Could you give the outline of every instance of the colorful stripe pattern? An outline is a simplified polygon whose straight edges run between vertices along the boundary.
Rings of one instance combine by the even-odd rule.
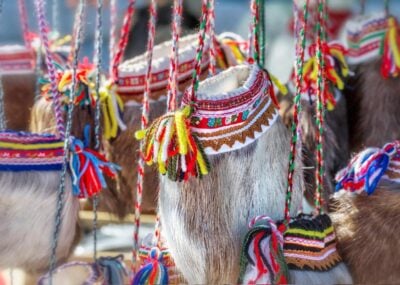
[[[203,147],[206,154],[211,155],[218,154],[235,150],[242,148],[252,143],[256,140],[270,128],[278,116],[278,112],[276,106],[273,101],[273,88],[267,73],[254,64],[249,66],[241,66],[233,67],[212,78],[206,80],[201,83],[193,104],[195,110],[192,115],[191,124],[191,130],[199,140]],[[227,93],[222,89],[224,85],[234,84],[240,78],[245,82]],[[183,105],[190,105],[189,89],[183,99]],[[221,91],[214,96],[209,95],[210,90],[213,92]],[[245,78],[241,77],[245,74]]]
[[[124,62],[119,66],[118,73],[118,93],[140,103],[142,100],[145,88],[146,76],[146,53]],[[151,92],[161,91],[167,88],[170,73],[169,68],[170,62],[166,52],[172,49],[174,42],[175,41],[171,40],[154,47],[153,54],[153,63],[151,75]],[[196,35],[190,35],[179,39],[179,54],[176,60],[180,63],[176,66],[178,84],[191,79],[196,63],[196,47],[198,43]],[[207,70],[210,61],[208,52],[209,46],[207,45],[204,52],[201,68],[202,72]],[[153,96],[151,99],[155,100],[160,99]]]
[[[329,215],[323,214],[315,217],[308,215],[300,215],[292,220],[289,224],[288,228],[284,234],[284,245],[283,250],[287,265],[291,269],[321,271],[325,271],[330,269],[337,265],[341,260],[336,248],[336,236]]]
[[[63,147],[64,143],[63,140],[53,135],[45,135],[33,134],[22,132],[0,132],[0,171],[58,171],[62,169],[64,153]]]
[[[6,45],[1,47],[0,48],[0,74],[11,74],[30,73],[34,72],[35,64],[35,57],[33,51],[29,48],[19,45]]]
[[[377,14],[359,16],[354,19],[349,21],[346,26],[347,38],[348,53],[347,57],[349,64],[358,64],[369,61],[382,55],[382,46],[388,26],[387,16],[383,13],[375,13]]]
[[[338,191],[342,189],[359,194],[365,191],[369,195],[373,193],[381,179],[381,178],[393,182],[400,182],[400,140],[387,144],[382,148],[367,148],[355,156],[351,161],[348,166],[339,172],[338,173],[335,178],[337,182],[336,190]]]

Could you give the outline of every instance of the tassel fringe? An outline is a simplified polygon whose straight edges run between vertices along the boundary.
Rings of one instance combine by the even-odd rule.
[[[194,134],[191,133],[190,126],[190,121],[191,109],[187,106],[173,113],[169,113],[155,120],[148,129],[139,131],[135,133],[136,139],[143,140],[143,146],[142,153],[144,161],[149,165],[156,163],[159,171],[162,175],[166,175],[173,181],[184,181],[188,180],[190,176],[199,177],[208,174],[210,168],[208,160],[199,141]]]
[[[381,73],[384,78],[394,77],[398,77],[400,69],[400,44],[399,29],[397,21],[394,17],[388,17],[388,29],[385,36],[383,44],[382,64],[381,69]]]

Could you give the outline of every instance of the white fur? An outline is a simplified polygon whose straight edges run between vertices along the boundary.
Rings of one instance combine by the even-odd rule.
[[[51,242],[54,226],[57,193],[59,188],[60,178],[60,172],[53,171],[45,172],[33,171],[31,172],[0,172],[0,179],[0,268],[17,267],[32,270],[45,270],[49,263],[50,257]],[[78,199],[72,195],[71,185],[69,176],[67,182],[64,201],[63,218],[57,250],[57,260],[68,258],[75,236],[79,206]]]

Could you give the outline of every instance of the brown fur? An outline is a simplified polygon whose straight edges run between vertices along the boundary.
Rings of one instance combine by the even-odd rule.
[[[381,65],[381,59],[353,67],[356,75],[348,81],[350,86],[345,92],[348,103],[349,125],[349,130],[352,135],[351,146],[351,151],[358,151],[365,147],[376,146],[380,147],[386,143],[400,138],[400,118],[399,114],[400,106],[400,98],[399,94],[400,86],[400,78],[383,79],[380,71]]]
[[[336,173],[346,165],[350,156],[348,140],[348,132],[346,119],[347,113],[346,106],[346,102],[343,97],[338,101],[334,111],[326,111],[326,122],[324,130],[324,137],[325,173],[323,199],[328,202],[329,197],[334,191],[334,177]],[[315,191],[315,152],[316,148],[315,137],[316,133],[315,114],[315,106],[311,105],[309,101],[303,100],[301,102],[303,111],[301,117],[302,139],[303,153],[304,175],[306,187],[305,190],[305,197],[309,203],[313,203]],[[291,128],[293,117],[293,95],[280,95],[277,96],[280,103],[280,114],[287,127]]]
[[[29,111],[34,102],[36,79],[36,75],[33,73],[27,73],[25,74],[8,74],[2,75],[2,80],[4,91],[4,105],[7,129],[21,131],[27,131],[29,124]]]
[[[338,248],[344,260],[348,265],[353,277],[355,283],[360,284],[398,284],[400,277],[400,262],[398,257],[400,245],[400,241],[398,237],[400,234],[400,186],[392,187],[379,186],[371,196],[363,195],[353,195],[343,191],[336,194],[332,201],[332,209],[334,212],[330,215],[335,227],[338,239]]]

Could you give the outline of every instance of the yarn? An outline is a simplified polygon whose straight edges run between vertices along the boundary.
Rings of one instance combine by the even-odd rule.
[[[160,174],[165,175],[173,181],[187,181],[191,176],[198,177],[208,174],[209,170],[209,163],[197,138],[190,130],[190,119],[191,111],[190,106],[185,106],[184,108],[172,113],[169,113],[155,120],[148,129],[136,132],[136,138],[143,141],[142,155],[144,160],[148,165],[157,164]]]
[[[75,139],[71,139],[71,151],[69,163],[72,181],[73,194],[81,198],[88,198],[98,193],[107,186],[104,176],[105,174],[111,178],[115,178],[117,170],[120,170],[120,167],[107,161],[105,157],[99,153],[85,147],[82,141]]]
[[[134,285],[141,285],[146,284],[144,285],[157,284],[168,284],[168,271],[166,266],[162,263],[163,255],[157,247],[153,247],[149,253],[148,258],[145,265],[137,272],[131,284]]]
[[[296,79],[295,83],[296,91],[296,95],[294,99],[294,103],[293,120],[291,128],[291,141],[289,159],[288,175],[287,180],[288,181],[285,200],[285,208],[284,213],[286,222],[289,222],[290,218],[290,213],[291,203],[293,188],[293,180],[295,169],[295,161],[297,153],[298,134],[299,116],[301,112],[301,86],[303,79],[304,57],[305,53],[306,37],[306,30],[308,18],[308,10],[309,0],[307,0],[304,4],[303,8],[304,14],[302,23],[296,45],[296,67],[295,71]]]
[[[352,158],[352,159],[347,167],[338,172],[335,178],[337,182],[336,191],[343,189],[350,192],[354,192],[360,194],[365,191],[370,196],[375,190],[382,177],[388,169],[390,163],[392,158],[397,155],[400,148],[400,140],[387,144],[382,148],[367,148]]]
[[[382,58],[381,73],[384,78],[394,77],[398,77],[400,69],[400,44],[399,27],[397,21],[394,17],[390,17],[386,20],[388,21],[388,25],[386,33],[383,44],[383,51]]]
[[[246,235],[244,239],[240,262],[241,269],[238,284],[288,284],[288,269],[283,254],[283,238],[282,234],[278,229],[275,223],[268,216],[257,216],[250,222],[249,226],[250,230]]]
[[[170,59],[170,63],[168,80],[167,91],[167,112],[176,110],[178,86],[178,82],[179,50],[179,38],[181,30],[181,20],[183,8],[182,4],[182,0],[174,0],[173,14],[172,27],[172,49]]]
[[[291,220],[284,234],[284,243],[283,252],[289,269],[303,270],[322,271],[330,270],[339,263],[341,262],[341,259],[336,248],[336,235],[329,216],[325,214],[314,216],[302,214]]]
[[[135,9],[135,0],[130,0],[125,14],[124,17],[123,24],[121,28],[120,37],[116,53],[111,63],[110,64],[112,67],[112,79],[115,83],[116,82],[118,78],[118,67],[122,60],[129,38],[129,32],[131,27]]]
[[[325,65],[325,73],[326,77],[324,89],[322,96],[323,103],[329,111],[333,110],[336,105],[336,101],[335,97],[332,93],[332,87],[342,90],[345,88],[344,80],[349,74],[349,68],[345,58],[347,51],[342,45],[336,42],[327,43],[321,42],[322,47],[321,47]],[[309,94],[309,98],[311,98],[317,94],[318,82],[318,60],[316,52],[316,44],[310,45],[309,52],[311,57],[304,65],[304,81],[302,85],[302,93]]]

